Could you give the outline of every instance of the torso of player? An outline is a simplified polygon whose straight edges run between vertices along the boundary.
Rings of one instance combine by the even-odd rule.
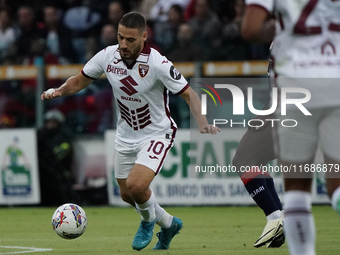
[[[276,30],[275,43],[271,52],[274,58],[275,68],[276,74],[280,77],[299,77],[304,78],[308,77],[325,78],[336,78],[340,77],[340,0],[284,0],[247,0],[247,4],[254,4],[262,6],[270,12],[274,12],[276,19]]]
[[[97,78],[99,73],[93,70],[101,69],[105,74],[112,87],[118,113],[117,132],[116,141],[128,144],[137,144],[150,138],[158,136],[173,138],[177,128],[175,123],[170,116],[168,104],[169,99],[168,96],[169,90],[173,93],[178,93],[184,89],[187,85],[187,81],[179,74],[170,61],[169,61],[155,50],[150,48],[146,45],[141,55],[138,57],[136,62],[129,64],[125,63],[120,57],[118,45],[108,47],[100,52],[84,66],[83,72],[90,77]]]
[[[275,58],[275,69],[278,74],[284,77],[336,78],[340,78],[340,0],[305,0],[301,1],[289,0],[284,1],[275,1],[277,11],[276,15],[278,18],[277,24],[278,28],[274,46],[272,52]]]
[[[274,12],[276,19],[276,33],[273,46],[271,53],[273,60],[273,70],[272,77],[276,77],[276,85],[280,87],[297,87],[306,89],[312,94],[311,99],[304,105],[309,108],[328,107],[340,105],[338,97],[340,90],[338,79],[340,76],[340,0],[264,0],[247,0],[247,4],[253,4],[262,6],[270,13]]]

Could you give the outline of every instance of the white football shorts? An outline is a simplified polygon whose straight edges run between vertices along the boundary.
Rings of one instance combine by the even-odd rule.
[[[161,137],[155,137],[157,138],[150,139],[140,144],[133,145],[129,145],[121,143],[116,143],[115,164],[115,177],[118,179],[125,179],[129,176],[130,171],[135,164],[140,164],[145,166],[149,168],[155,172],[155,176],[160,171],[167,155],[173,145],[173,139],[168,139]]]
[[[295,119],[299,124],[295,127],[284,127],[280,124],[277,124],[278,126],[274,135],[276,154],[284,161],[295,163],[301,163],[306,162],[314,158],[314,154],[319,146],[323,153],[330,158],[340,161],[340,107],[329,107],[325,108],[318,108],[309,110],[312,116],[306,116],[299,110],[291,109],[287,110],[287,115],[283,116],[276,116],[281,121],[285,119]]]

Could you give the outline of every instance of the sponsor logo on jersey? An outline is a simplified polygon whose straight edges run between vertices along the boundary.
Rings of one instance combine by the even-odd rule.
[[[147,74],[149,70],[149,66],[144,64],[139,64],[138,68],[140,76],[142,77],[140,78],[144,78]]]
[[[141,103],[141,100],[136,98],[129,97],[123,96],[121,96],[122,101],[123,100],[136,102]]]
[[[109,65],[108,64],[106,72],[109,73],[111,72],[112,73],[120,75],[127,75],[127,70],[124,68],[119,68]]]
[[[130,96],[138,92],[134,87],[134,86],[138,86],[137,82],[130,76],[127,76],[127,77],[119,81],[125,86],[120,87],[120,89],[124,91],[124,92]]]
[[[173,79],[178,80],[179,80],[181,79],[181,75],[177,69],[172,65],[170,69],[170,75]]]

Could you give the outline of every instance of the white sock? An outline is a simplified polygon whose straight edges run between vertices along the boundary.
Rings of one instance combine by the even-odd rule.
[[[137,204],[136,202],[136,208],[140,214],[143,221],[150,222],[154,221],[156,218],[155,209],[154,205],[156,201],[154,197],[154,196],[151,195],[149,199],[144,203],[142,204]]]
[[[284,225],[284,230],[290,254],[293,255],[315,255],[315,244],[316,232],[314,220],[313,216],[311,212],[311,197],[310,193],[301,191],[287,191],[284,196],[284,208],[285,212]]]
[[[156,200],[155,198],[155,205],[154,203],[155,208],[156,220],[156,222],[160,219],[165,210],[160,206]],[[151,196],[155,196],[154,195],[153,191]]]
[[[158,225],[162,228],[165,228],[166,229],[170,227],[173,219],[173,216],[171,215],[163,209],[164,211],[160,218],[156,221],[157,225]]]
[[[166,212],[157,202],[155,198],[155,208],[156,220],[156,224],[160,226],[162,228],[169,228],[171,225],[173,219],[173,215],[172,217],[168,212]],[[154,196],[153,192],[151,196]]]
[[[331,201],[333,209],[337,211],[337,209],[340,197],[340,187],[338,187],[333,193],[331,199]]]
[[[277,210],[273,212],[267,216],[266,215],[267,220],[274,220],[278,219],[282,216],[282,212],[279,210]]]

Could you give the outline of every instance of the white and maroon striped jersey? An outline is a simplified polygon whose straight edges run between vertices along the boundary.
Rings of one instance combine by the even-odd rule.
[[[111,85],[118,110],[118,115],[116,135],[116,141],[131,144],[137,144],[148,139],[156,136],[160,136],[168,138],[174,138],[177,128],[176,124],[171,117],[168,104],[169,102],[168,90],[175,94],[179,94],[186,90],[189,86],[186,80],[176,69],[171,62],[154,49],[145,44],[144,48],[137,60],[130,64],[123,62],[120,55],[118,45],[110,46],[97,53],[94,57],[87,62],[82,71],[82,75],[94,79],[98,79],[104,72]]]
[[[340,78],[340,0],[274,0],[246,0],[247,5],[256,5],[261,7],[270,13],[274,13],[276,18],[276,29],[275,42],[271,51],[271,55],[273,58],[273,65],[275,76],[279,78]],[[326,85],[319,81],[311,82],[307,87],[312,95],[313,103],[322,106],[340,104],[339,100],[335,96],[340,94],[340,85],[335,86],[329,79]],[[320,100],[315,100],[318,95]],[[282,86],[288,86],[287,82]]]
[[[277,26],[275,38],[275,43],[271,52],[275,61],[275,72],[282,77],[297,77],[336,78],[340,77],[340,0],[287,0],[283,1],[277,0],[246,0],[248,5],[258,5],[264,8],[270,13],[274,12],[277,22]]]

